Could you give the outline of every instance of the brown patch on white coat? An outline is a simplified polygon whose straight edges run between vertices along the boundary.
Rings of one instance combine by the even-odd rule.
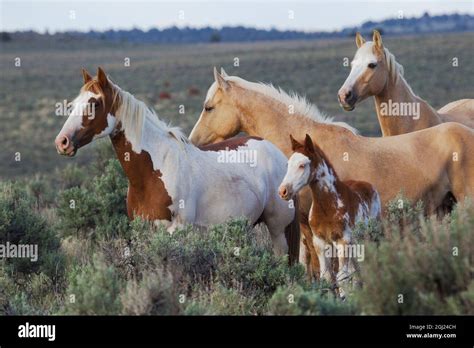
[[[118,96],[102,68],[98,67],[97,78],[93,78],[85,69],[82,70],[84,83],[80,93],[88,92],[94,95],[84,102],[93,104],[95,109],[93,117],[85,111],[82,116],[78,115],[80,122],[75,129],[67,127],[67,122],[56,138],[55,142],[58,153],[69,156],[74,156],[78,149],[88,144],[96,137],[109,135],[116,153],[129,182],[127,197],[127,210],[129,218],[133,219],[138,216],[151,220],[164,220],[171,221],[172,213],[168,207],[172,204],[172,200],[167,191],[162,180],[160,170],[154,170],[149,152],[143,151],[137,153],[133,151],[122,130],[114,125],[106,135],[107,129],[111,127],[111,115],[115,115],[119,103]]]
[[[169,144],[182,146],[180,151],[185,152],[184,146],[193,154],[203,154],[207,151],[231,150],[246,147],[261,152],[270,168],[259,167],[254,178],[249,171],[242,171],[242,166],[236,177],[240,184],[229,183],[233,188],[243,184],[251,196],[250,190],[264,194],[271,192],[276,201],[268,195],[264,197],[259,197],[250,203],[242,197],[234,197],[234,206],[236,198],[246,202],[247,209],[252,212],[251,222],[255,223],[261,220],[266,223],[269,228],[276,253],[285,252],[286,244],[282,235],[286,231],[299,236],[298,222],[293,210],[277,196],[277,181],[273,187],[260,188],[259,184],[272,185],[274,175],[283,177],[284,173],[282,168],[285,162],[284,156],[272,144],[257,137],[242,137],[209,146],[202,146],[200,151],[180,137],[180,132],[165,126],[160,128],[167,131],[160,136],[160,142],[145,148],[137,140],[142,139],[124,125],[133,120],[121,118],[133,97],[108,80],[103,70],[100,67],[96,78],[92,78],[87,72],[83,71],[84,85],[75,101],[74,110],[79,117],[70,116],[55,140],[57,151],[62,155],[74,156],[78,149],[96,139],[109,135],[119,160],[129,181],[127,200],[128,215],[132,219],[138,216],[154,221],[170,222],[169,227],[170,232],[177,224],[193,223],[192,216],[186,213],[191,212],[197,201],[185,205],[190,208],[183,213],[177,209],[177,202],[176,185],[171,187],[164,184],[169,182],[166,177],[174,176],[172,168],[163,168],[152,149]],[[226,217],[229,213],[238,214],[240,207],[234,212],[214,203]],[[199,155],[214,164],[216,155]],[[297,250],[290,253],[290,263],[298,259]],[[221,187],[226,178],[230,178],[229,173],[224,173],[219,178]],[[263,209],[260,220],[255,206]],[[216,210],[205,206],[199,212]],[[85,105],[93,105],[93,115]],[[142,103],[133,105],[133,107],[147,107]],[[155,138],[147,132],[146,139]],[[147,120],[153,119],[154,114],[149,114]],[[260,203],[265,201],[266,205],[262,208]],[[193,187],[199,190],[203,187]],[[165,124],[158,120],[158,124]],[[207,167],[207,162],[202,165]],[[225,222],[222,220],[215,223]]]

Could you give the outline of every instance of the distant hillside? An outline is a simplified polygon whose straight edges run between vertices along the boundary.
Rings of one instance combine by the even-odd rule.
[[[96,31],[82,32],[65,32],[53,34],[41,34],[31,31],[7,33],[3,32],[0,36],[0,41],[48,40],[53,39],[61,41],[78,40],[103,40],[113,42],[160,43],[192,43],[215,42],[242,42],[284,40],[296,40],[328,38],[340,38],[354,35],[357,30],[366,34],[377,28],[385,35],[458,32],[474,31],[474,16],[457,14],[433,16],[426,13],[422,16],[417,18],[389,19],[377,22],[369,21],[359,26],[346,28],[339,31],[325,32],[282,31],[274,29],[267,30],[244,27],[240,26],[234,27],[213,28],[209,27],[201,28],[184,28],[172,27],[161,30],[156,28],[145,31],[139,29],[125,30],[109,30],[101,32]]]

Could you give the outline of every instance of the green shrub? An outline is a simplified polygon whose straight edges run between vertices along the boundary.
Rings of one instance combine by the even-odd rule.
[[[58,215],[59,219],[58,228],[61,232],[62,236],[68,236],[72,235],[96,239],[106,239],[112,237],[127,237],[129,229],[126,207],[126,195],[128,184],[118,160],[109,160],[104,172],[102,175],[91,178],[90,184],[86,184],[81,187],[73,187],[60,193],[58,200]]]
[[[60,301],[58,301],[58,294],[56,293],[53,281],[43,273],[33,274],[29,277],[28,281],[21,285],[10,286],[9,290],[10,292],[4,306],[5,314],[12,315],[49,315],[54,313],[59,309]]]
[[[211,287],[199,290],[193,299],[187,303],[183,314],[188,315],[254,315],[258,314],[257,310],[260,306],[255,298],[244,296],[238,289],[232,288],[226,288],[221,284],[217,283],[211,285]]]
[[[7,258],[3,261],[10,272],[24,274],[44,272],[49,277],[55,281],[63,274],[64,258],[60,250],[60,244],[59,240],[52,229],[47,223],[45,219],[37,212],[35,198],[28,194],[27,189],[18,183],[14,184],[8,183],[0,183],[0,244],[6,246],[8,241],[11,245],[30,245],[37,246],[37,261],[33,261],[29,258]]]
[[[101,254],[95,254],[92,262],[88,265],[71,270],[68,281],[69,285],[66,292],[66,299],[64,311],[66,314],[85,315],[104,315],[119,314],[121,310],[120,293],[123,283],[118,276],[116,271],[113,266],[107,265]]]
[[[286,257],[276,257],[270,249],[258,243],[257,229],[251,229],[245,220],[234,220],[224,224],[214,226],[208,229],[187,228],[176,231],[171,235],[162,228],[155,227],[150,223],[136,219],[132,224],[131,259],[134,266],[136,276],[140,276],[140,269],[151,269],[162,266],[173,274],[174,279],[180,286],[183,293],[190,294],[197,289],[194,285],[199,284],[201,290],[211,286],[210,284],[221,285],[223,289],[236,290],[240,295],[251,299],[256,302],[255,312],[260,311],[264,308],[267,300],[278,287],[290,283],[300,281],[304,278],[303,266],[289,267]]]
[[[361,243],[365,241],[369,241],[373,242],[378,243],[384,238],[383,234],[384,232],[380,221],[376,219],[370,219],[366,225],[364,222],[360,222],[354,227],[352,235],[354,239],[357,243]]]
[[[455,208],[450,218],[446,218],[441,222],[433,217],[420,220],[415,226],[415,232],[405,227],[403,231],[396,226],[385,225],[385,239],[378,244],[366,243],[365,260],[361,264],[361,278],[364,286],[356,295],[361,311],[368,314],[474,314],[474,307],[472,302],[474,245],[472,233],[474,229],[474,209],[471,203]]]
[[[151,272],[145,273],[140,281],[132,280],[128,282],[125,290],[121,295],[122,313],[128,315],[175,315],[180,313],[180,306],[178,300],[178,293],[173,278],[171,274],[161,269]]]
[[[0,264],[0,314],[6,315],[12,313],[11,306],[11,300],[14,295],[17,291],[17,286],[11,276],[8,272],[3,261]]]
[[[91,175],[98,176],[105,172],[110,160],[118,158],[111,143],[109,139],[99,139],[93,146],[94,159],[91,166]]]
[[[387,204],[387,209],[384,224],[390,227],[391,230],[396,230],[401,233],[408,232],[414,235],[420,236],[420,228],[421,230],[420,221],[422,220],[424,213],[424,205],[422,201],[418,201],[415,205],[401,193]]]
[[[54,201],[54,195],[49,182],[43,177],[39,175],[35,175],[35,177],[31,179],[26,181],[27,191],[32,198],[34,198],[36,204],[35,207],[37,209],[43,208],[53,203]]]
[[[56,182],[56,188],[63,190],[69,189],[73,187],[79,187],[83,185],[87,180],[87,175],[86,171],[75,163],[68,163],[65,167],[60,169],[56,169],[54,177]]]
[[[282,286],[278,288],[269,301],[268,306],[268,314],[273,315],[344,315],[357,314],[356,306],[347,299],[344,301],[338,298],[330,291],[324,291],[318,288],[306,289],[299,285],[287,287]]]

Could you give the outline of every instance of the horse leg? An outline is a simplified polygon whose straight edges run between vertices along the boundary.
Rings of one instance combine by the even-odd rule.
[[[171,235],[178,229],[184,227],[184,224],[180,223],[176,218],[168,228],[167,226],[167,232]]]
[[[339,265],[339,269],[336,277],[338,282],[343,282],[349,278],[351,274],[349,269],[350,259],[347,254],[347,246],[350,245],[343,237],[334,243],[337,251],[337,256]]]
[[[304,235],[303,235],[300,240],[300,246],[299,263],[302,264],[306,271],[309,273],[310,266],[309,259],[309,254],[306,245],[306,241]]]
[[[320,251],[317,254],[319,260],[320,272],[320,278],[324,279],[334,286],[336,282],[332,266],[331,257],[326,256],[326,252],[333,247],[323,239],[313,233],[313,238],[312,238],[315,249]]]
[[[277,211],[275,214],[272,210],[268,210],[263,212],[262,219],[266,225],[269,231],[272,242],[273,250],[276,256],[280,256],[285,255],[288,251],[288,245],[286,237],[285,232],[287,225],[291,222],[291,218],[285,218],[282,211],[280,216]]]
[[[273,250],[275,254],[275,255],[280,256],[287,254],[288,250],[288,246],[287,241],[285,235],[285,228],[272,222],[266,222],[266,224],[270,233],[270,236],[272,240]]]
[[[339,287],[339,283],[348,283],[351,277],[352,273],[350,269],[350,262],[352,258],[348,255],[349,250],[348,250],[347,246],[350,246],[350,242],[343,238],[341,238],[334,243],[335,248],[337,253],[337,258],[339,266],[339,269],[336,276],[336,279],[339,291],[339,295],[341,298],[345,298],[345,292],[343,288]]]
[[[300,256],[300,263],[304,265],[306,269],[308,276],[310,280],[314,279],[319,280],[319,267],[320,269],[318,253],[319,255],[319,249],[316,248],[312,241],[312,232],[308,224],[300,223],[300,230],[302,235],[301,239]]]

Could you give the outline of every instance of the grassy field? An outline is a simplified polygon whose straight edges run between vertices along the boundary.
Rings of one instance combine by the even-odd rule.
[[[89,161],[94,150],[79,151],[77,158],[70,160],[57,156],[52,142],[66,119],[54,116],[55,104],[65,99],[70,100],[76,96],[82,83],[80,68],[85,67],[93,73],[100,64],[119,85],[154,107],[162,118],[182,127],[188,133],[198,118],[207,89],[212,81],[212,66],[223,66],[228,73],[238,75],[249,80],[268,82],[305,95],[324,112],[359,128],[363,135],[380,136],[372,101],[368,100],[351,113],[345,113],[338,105],[336,94],[350,70],[342,64],[344,57],[352,58],[356,48],[353,39],[348,40],[227,44],[201,44],[182,46],[139,45],[127,43],[117,44],[73,42],[39,43],[2,43],[0,54],[0,113],[1,129],[0,178],[11,178],[38,173],[47,173],[57,167],[61,168],[72,161],[82,164]],[[414,91],[438,108],[451,101],[474,96],[474,62],[473,33],[465,34],[391,38],[383,40],[404,66],[407,79]],[[160,92],[170,92],[171,99],[159,99]],[[197,95],[189,95],[189,89],[195,87],[201,92]],[[459,58],[459,68],[452,67],[453,57]],[[185,115],[178,113],[179,105],[185,105]],[[16,57],[21,58],[21,67],[14,67]],[[21,162],[14,161],[16,152],[21,152]],[[130,59],[130,67],[123,66],[126,58]],[[234,58],[239,58],[239,67],[234,66]]]
[[[117,315],[323,315],[345,314],[364,315],[474,314],[474,206],[472,202],[459,206],[442,220],[422,215],[423,207],[398,197],[386,207],[387,214],[382,221],[356,227],[353,234],[356,244],[365,248],[356,283],[342,284],[347,296],[344,302],[335,296],[326,282],[309,282],[302,265],[288,266],[287,258],[273,255],[267,230],[261,226],[250,228],[244,220],[235,220],[204,230],[188,226],[171,235],[162,228],[138,219],[132,222],[127,219],[125,200],[128,182],[107,138],[82,149],[74,159],[57,156],[53,141],[66,119],[55,116],[55,103],[74,98],[82,85],[81,66],[93,71],[101,64],[119,85],[154,107],[162,118],[189,131],[198,118],[207,89],[213,80],[212,66],[223,66],[227,72],[255,81],[265,81],[306,95],[325,112],[358,128],[365,135],[378,136],[380,132],[371,100],[351,113],[343,113],[336,100],[336,93],[349,71],[342,63],[344,57],[352,58],[356,47],[352,40],[333,41],[175,46],[85,44],[81,43],[30,44],[8,43],[1,46],[0,133],[0,246],[7,243],[38,246],[38,259],[34,262],[26,258],[3,258],[0,262],[0,315],[60,314]],[[386,43],[405,67],[407,79],[417,93],[438,108],[452,100],[474,97],[473,34],[386,39]],[[13,67],[15,57],[21,58],[21,68]],[[452,57],[459,58],[459,67],[452,68]],[[162,92],[170,93],[172,99],[159,99]],[[177,113],[181,103],[187,108],[184,115]],[[15,152],[21,152],[21,161],[14,162]],[[234,57],[239,57],[240,67],[233,67]],[[132,65],[125,68],[123,62],[128,56]],[[188,93],[197,88],[200,94]]]

